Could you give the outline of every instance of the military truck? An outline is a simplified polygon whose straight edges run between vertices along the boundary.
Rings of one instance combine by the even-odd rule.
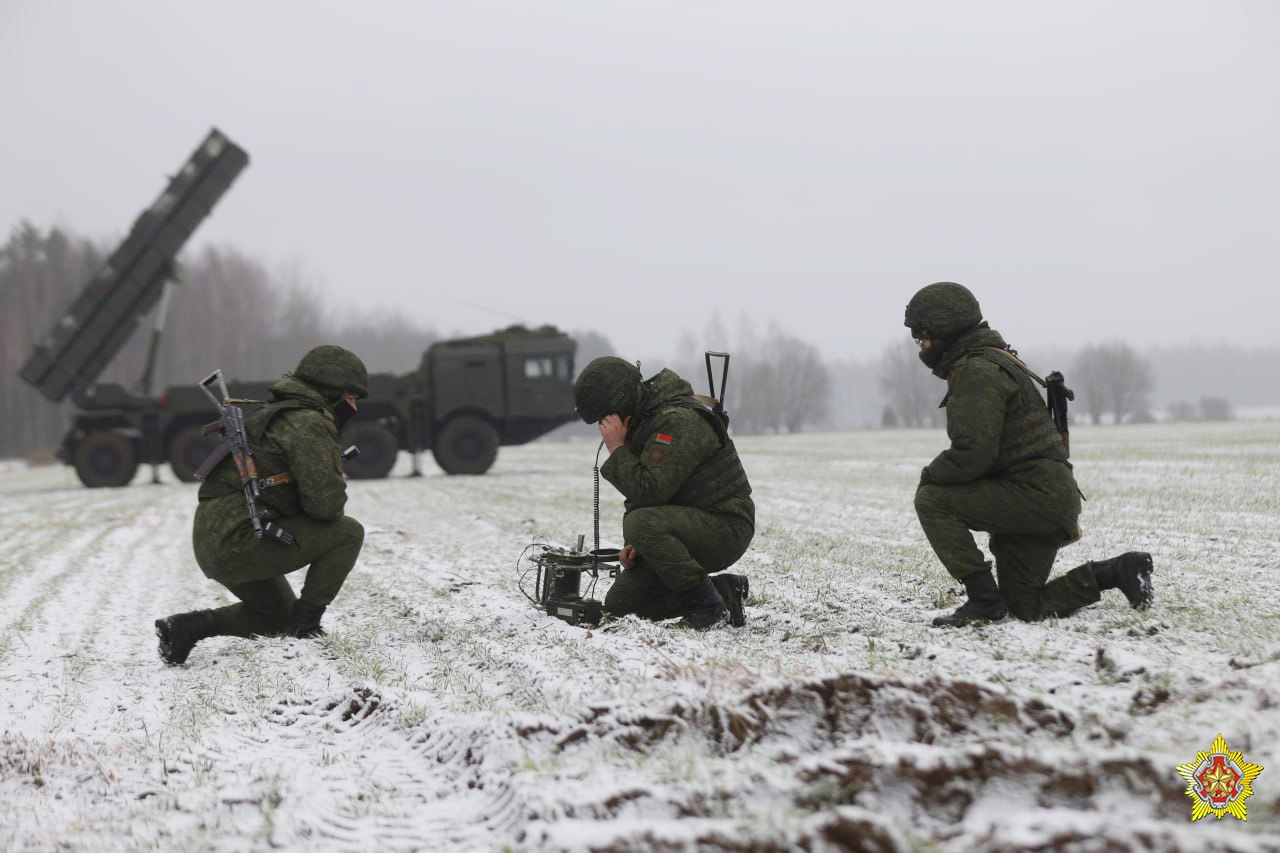
[[[356,444],[361,452],[344,465],[350,479],[379,479],[390,474],[402,449],[412,455],[412,475],[421,475],[421,452],[430,450],[438,466],[448,474],[483,474],[494,464],[499,446],[524,444],[575,418],[572,395],[576,341],[551,325],[532,329],[516,325],[489,334],[436,342],[427,348],[417,369],[403,376],[380,372],[369,376],[369,397],[359,402],[359,410],[343,430],[342,444]],[[211,417],[211,406],[197,385],[167,388],[158,439],[177,478],[189,482],[215,441],[201,431]],[[257,400],[265,399],[270,382],[229,382],[232,395]],[[76,451],[64,445],[63,456],[75,457]]]
[[[397,379],[379,373],[370,377],[370,393],[344,431],[344,443],[355,443],[362,452],[345,464],[349,478],[376,478],[388,475],[400,450],[411,452],[413,475],[421,474],[420,452],[429,449],[439,467],[449,474],[483,474],[493,465],[500,445],[521,445],[575,419],[573,392],[575,340],[551,325],[532,329],[514,326],[485,335],[436,342],[426,349],[418,369]]]
[[[247,164],[249,156],[215,127],[182,166],[156,201],[137,218],[128,236],[101,267],[20,370],[20,376],[56,404],[70,396],[78,410],[57,454],[88,487],[124,486],[133,480],[140,464],[150,464],[157,482],[159,465],[168,461],[177,478],[189,482],[213,444],[202,428],[216,415],[198,384],[171,386],[158,395],[151,393],[151,378],[175,272],[176,254]],[[402,448],[413,454],[413,473],[421,473],[420,452],[430,449],[441,468],[449,473],[480,474],[492,466],[499,445],[525,443],[572,419],[573,339],[552,327],[511,327],[488,335],[436,343],[427,349],[417,370],[406,375],[376,374],[370,377],[370,395],[345,430],[345,439],[361,447],[361,454],[347,463],[349,477],[372,478],[387,476]],[[154,323],[143,375],[135,390],[95,380],[134,332],[144,314],[154,310]],[[229,382],[229,391],[237,397],[265,400],[270,381]]]

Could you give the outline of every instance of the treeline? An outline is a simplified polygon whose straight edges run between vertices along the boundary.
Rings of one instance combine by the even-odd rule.
[[[777,432],[808,428],[843,429],[894,427],[941,427],[946,419],[938,407],[946,387],[919,362],[917,345],[907,337],[886,346],[876,358],[822,360],[811,346],[771,324],[761,335],[750,317],[741,317],[733,333],[716,317],[699,336],[688,332],[676,361],[680,370],[705,392],[705,368],[694,342],[733,353],[728,405],[738,432]],[[1089,345],[1073,350],[1038,346],[1032,341],[1018,347],[1021,356],[1040,376],[1055,370],[1063,372],[1076,397],[1070,412],[1074,423],[1138,423],[1156,420],[1224,420],[1234,418],[1238,406],[1280,406],[1280,386],[1269,373],[1280,356],[1280,347],[1248,349],[1224,345],[1171,345],[1143,351],[1121,340]],[[777,376],[789,393],[776,393],[761,377]],[[779,410],[799,406],[801,415]],[[1001,329],[1013,341],[1017,330]]]
[[[416,366],[436,333],[409,325],[398,313],[334,317],[295,272],[269,272],[261,263],[231,248],[209,248],[183,260],[170,302],[151,384],[155,392],[169,385],[196,383],[217,367],[230,379],[272,379],[293,368],[301,354],[317,344],[339,342],[359,353],[371,370],[403,373]],[[70,403],[52,404],[17,375],[36,343],[71,305],[110,251],[55,228],[44,232],[24,222],[12,230],[0,253],[0,410],[6,421],[0,436],[0,458],[24,456],[34,450],[56,448],[74,410]],[[118,383],[135,392],[143,375],[152,322],[145,318],[98,381]]]
[[[232,248],[209,248],[183,260],[159,347],[152,388],[194,383],[219,366],[230,379],[273,379],[293,367],[302,352],[317,344],[337,342],[359,353],[371,370],[403,373],[415,368],[437,332],[413,326],[397,313],[334,316],[297,271],[269,272],[262,263]],[[577,332],[579,369],[597,355],[614,354],[640,359],[644,376],[670,366],[691,382],[699,393],[707,392],[704,349],[731,352],[726,405],[737,433],[776,433],[818,428],[937,427],[944,422],[938,403],[945,389],[918,361],[916,345],[904,335],[874,358],[829,360],[801,336],[770,323],[762,329],[744,315],[731,330],[716,316],[703,331],[685,331],[675,353],[617,354],[607,339],[595,332]],[[1019,347],[1023,357],[1036,371],[1062,370],[1076,395],[1071,414],[1075,422],[1140,422],[1157,418],[1208,420],[1233,417],[1235,406],[1280,405],[1280,388],[1269,371],[1280,355],[1280,347],[1250,350],[1221,346],[1170,346],[1142,353],[1122,341],[1090,345],[1076,351],[1038,349],[1032,344]],[[110,251],[55,228],[45,231],[25,222],[14,228],[0,252],[0,410],[6,421],[0,436],[0,459],[56,447],[74,414],[71,403],[51,404],[17,375],[38,340],[68,308]],[[151,320],[145,318],[100,379],[136,390],[145,366]],[[580,431],[570,425],[557,432],[562,435]]]

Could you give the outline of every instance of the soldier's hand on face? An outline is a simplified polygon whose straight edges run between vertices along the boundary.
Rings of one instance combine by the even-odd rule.
[[[627,570],[634,568],[638,557],[635,547],[631,545],[624,545],[619,552],[619,561],[623,568]]]
[[[630,416],[624,419],[615,414],[610,414],[601,419],[598,424],[598,428],[602,436],[607,450],[611,453],[624,444],[630,420]]]

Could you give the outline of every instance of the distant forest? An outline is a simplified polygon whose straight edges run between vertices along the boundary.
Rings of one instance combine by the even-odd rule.
[[[395,311],[339,315],[325,308],[315,289],[294,272],[269,272],[263,262],[229,247],[211,247],[183,257],[160,341],[151,390],[195,382],[219,366],[229,378],[269,380],[292,368],[301,354],[319,343],[340,343],[359,354],[372,372],[406,373],[416,368],[427,346],[441,336],[435,329],[416,327]],[[684,331],[677,353],[620,354],[641,360],[646,376],[668,365],[691,381],[698,392],[706,391],[705,347],[732,351],[727,403],[735,430],[743,433],[940,425],[937,404],[945,388],[918,363],[914,344],[906,338],[874,358],[832,361],[799,336],[772,323],[760,329],[750,317],[739,317],[730,329],[718,317],[705,329]],[[1121,342],[1086,343],[1077,351],[1039,349],[1015,330],[1002,329],[1034,370],[1062,370],[1077,394],[1072,420],[1102,422],[1231,417],[1235,407],[1280,406],[1280,384],[1270,371],[1280,357],[1280,349],[1188,344],[1136,351]],[[0,253],[0,408],[6,427],[0,434],[0,459],[56,448],[75,410],[69,402],[51,403],[17,375],[35,345],[65,313],[114,247],[99,245],[56,228],[42,230],[26,221],[13,228]],[[151,336],[153,318],[141,318],[129,341],[99,379],[137,390]],[[579,341],[578,367],[597,355],[614,354],[609,341],[597,333],[568,330]]]

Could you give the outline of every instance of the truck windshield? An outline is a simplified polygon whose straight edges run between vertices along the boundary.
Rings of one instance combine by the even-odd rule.
[[[572,371],[570,357],[566,354],[551,356],[526,357],[524,364],[524,374],[526,378],[534,379],[539,378],[548,378],[566,381],[570,380]]]

